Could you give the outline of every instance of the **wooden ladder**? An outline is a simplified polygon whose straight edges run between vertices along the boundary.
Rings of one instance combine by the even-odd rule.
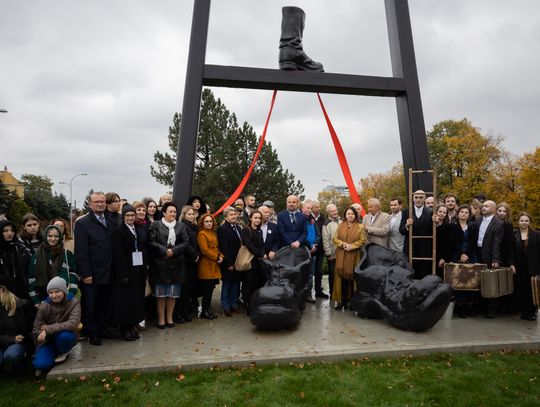
[[[413,260],[428,261],[432,261],[432,274],[436,274],[436,225],[433,221],[432,232],[432,236],[413,236],[413,227],[409,227],[409,233],[408,237],[409,241],[409,262],[412,268]],[[437,177],[436,170],[414,170],[409,168],[408,184],[409,190],[409,218],[413,218],[414,204],[413,198],[414,194],[413,185],[413,174],[430,174],[432,179],[432,191],[424,191],[426,196],[431,194],[434,198],[435,202],[434,208],[436,207],[437,193]],[[432,257],[413,257],[413,243],[415,239],[432,239]]]

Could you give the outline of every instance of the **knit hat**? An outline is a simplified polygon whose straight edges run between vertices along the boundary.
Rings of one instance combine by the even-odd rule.
[[[67,294],[67,286],[66,281],[62,278],[58,276],[56,276],[50,280],[47,286],[47,293],[54,289],[61,291]]]
[[[123,220],[126,214],[126,213],[131,212],[136,213],[136,209],[131,205],[129,204],[125,204],[122,208],[122,218]]]

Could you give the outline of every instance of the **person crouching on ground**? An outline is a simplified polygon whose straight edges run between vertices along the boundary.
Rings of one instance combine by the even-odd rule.
[[[31,325],[32,321],[28,311],[29,303],[27,300],[19,298],[10,291],[12,283],[6,276],[0,276],[0,372],[3,368],[5,363],[11,363],[12,368],[15,375],[20,375],[24,374],[26,363],[26,355],[31,354],[33,347],[30,338]]]
[[[36,370],[36,376],[46,373],[57,363],[61,363],[65,361],[69,352],[77,342],[78,333],[80,330],[80,324],[81,310],[79,300],[72,295],[67,293],[67,286],[65,280],[57,276],[50,280],[47,286],[47,290],[48,296],[40,306],[35,320],[32,332],[32,336],[37,347],[33,363]]]

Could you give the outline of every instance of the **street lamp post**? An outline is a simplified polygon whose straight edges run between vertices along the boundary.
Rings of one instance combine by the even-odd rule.
[[[69,185],[70,195],[70,227],[71,235],[73,238],[73,190],[72,188],[74,179],[80,176],[86,176],[89,174],[85,173],[81,173],[74,176],[73,176],[69,182],[70,183],[64,182],[59,182],[59,184],[68,185]]]

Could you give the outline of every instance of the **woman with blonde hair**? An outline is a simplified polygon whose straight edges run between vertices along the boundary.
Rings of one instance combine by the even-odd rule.
[[[24,373],[27,355],[31,353],[32,345],[30,334],[32,322],[28,310],[28,304],[27,300],[20,299],[10,291],[11,282],[6,276],[0,276],[0,372],[3,368],[5,363],[10,363],[15,374],[19,375]]]
[[[359,221],[358,213],[355,208],[351,206],[344,213],[344,220],[338,227],[333,239],[336,249],[336,260],[334,274],[334,281],[332,299],[337,302],[336,310],[346,309],[349,302],[354,292],[354,270],[361,258],[361,247],[365,245],[367,238],[365,228]]]

